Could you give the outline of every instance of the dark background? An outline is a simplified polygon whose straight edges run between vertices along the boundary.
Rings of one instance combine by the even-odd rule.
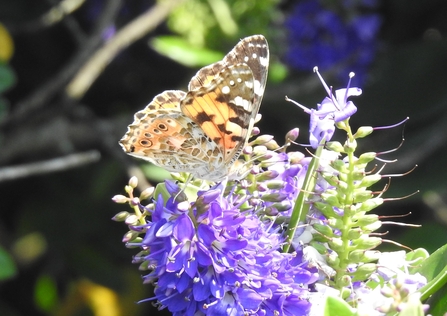
[[[0,315],[144,315],[151,309],[151,303],[135,304],[138,300],[151,296],[151,288],[142,284],[137,266],[130,263],[137,249],[126,249],[120,241],[127,227],[110,219],[127,207],[111,202],[111,196],[121,193],[134,167],[143,163],[125,155],[118,144],[135,112],[141,109],[158,93],[167,89],[185,89],[190,78],[201,66],[189,67],[183,66],[154,51],[147,42],[159,35],[175,34],[175,27],[166,20],[118,54],[81,98],[75,99],[65,94],[65,88],[80,68],[104,42],[106,26],[115,25],[116,31],[156,4],[150,1],[88,1],[60,22],[45,26],[42,19],[59,1],[1,0],[0,5],[0,21],[8,30],[14,42],[14,54],[6,63],[15,73],[16,81],[2,97],[10,106],[2,108],[0,127],[0,171],[74,154],[87,153],[90,160],[79,166],[59,171],[0,180],[0,245],[14,260],[17,270],[15,275],[0,282]],[[389,233],[384,239],[392,239],[412,248],[423,247],[431,252],[447,242],[446,225],[446,207],[447,63],[447,1],[387,0],[377,4],[373,12],[382,18],[374,59],[358,84],[364,90],[362,95],[353,99],[359,112],[351,118],[352,127],[392,125],[410,116],[404,127],[375,131],[372,136],[359,141],[359,151],[383,152],[399,147],[404,134],[405,141],[399,150],[379,157],[397,162],[387,164],[382,174],[399,175],[419,166],[407,176],[391,178],[391,186],[383,196],[390,199],[376,211],[383,215],[412,214],[403,218],[387,219],[422,225],[422,229],[387,225],[380,230]],[[243,37],[260,32],[268,38],[271,52],[271,75],[260,112],[264,117],[258,125],[263,133],[275,135],[279,144],[290,128],[300,127],[299,143],[307,143],[307,115],[290,103],[284,101],[285,94],[310,108],[325,97],[325,91],[311,70],[315,64],[304,70],[289,68],[285,57],[290,39],[285,23],[297,2],[258,1],[244,13],[231,11],[238,25],[237,33],[224,36],[216,25],[209,26],[202,46],[226,53]],[[345,87],[350,69],[335,67],[322,72],[326,81],[337,88]],[[208,24],[205,20],[189,22],[198,28]],[[232,9],[238,8],[238,1],[229,1]],[[374,189],[382,190],[388,179]],[[281,75],[283,69],[288,69],[288,75]],[[384,246],[397,251],[397,246]],[[402,199],[419,190],[418,194]]]

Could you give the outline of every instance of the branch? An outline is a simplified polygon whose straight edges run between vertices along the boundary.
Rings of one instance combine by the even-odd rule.
[[[68,64],[63,68],[51,79],[39,87],[32,93],[23,100],[19,102],[14,106],[14,110],[0,122],[0,127],[4,127],[5,125],[14,123],[16,121],[29,117],[35,111],[48,104],[51,98],[60,91],[63,86],[74,76],[79,69],[97,48],[101,42],[104,29],[112,24],[121,5],[121,0],[108,0],[105,8],[99,18],[92,33],[87,41],[83,43],[79,50]]]
[[[41,162],[35,162],[21,165],[2,168],[0,170],[0,182],[33,176],[34,175],[40,175],[60,171],[78,167],[82,165],[93,163],[99,161],[100,157],[100,153],[96,150],[90,150],[90,151],[82,153],[71,154],[64,157],[56,158]]]
[[[116,55],[131,44],[138,40],[148,33],[165,20],[168,15],[183,0],[159,1],[155,6],[135,19],[120,30],[120,31],[92,56],[90,60],[81,68],[76,76],[68,85],[66,89],[67,95],[74,99],[81,99],[85,93],[100,74]]]

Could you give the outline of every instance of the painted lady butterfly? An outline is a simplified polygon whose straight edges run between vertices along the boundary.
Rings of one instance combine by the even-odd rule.
[[[128,131],[120,141],[124,151],[130,155],[147,160],[171,172],[187,172],[198,178],[214,181],[220,181],[230,174],[231,167],[238,158],[250,135],[263,95],[266,83],[269,61],[269,53],[267,41],[262,35],[255,35],[243,39],[220,61],[200,69],[189,83],[188,92],[169,90],[157,95],[145,109],[136,113],[132,124],[128,126]]]

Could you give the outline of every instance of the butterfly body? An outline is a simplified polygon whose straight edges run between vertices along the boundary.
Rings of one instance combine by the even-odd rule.
[[[121,147],[130,155],[147,160],[172,172],[188,172],[201,179],[219,181],[228,176],[233,163],[237,160],[249,137],[261,102],[266,81],[269,54],[266,40],[261,34],[242,39],[221,61],[200,69],[190,82],[188,92],[169,90],[157,95],[147,107],[135,114],[134,122],[128,127],[128,131],[120,141]]]

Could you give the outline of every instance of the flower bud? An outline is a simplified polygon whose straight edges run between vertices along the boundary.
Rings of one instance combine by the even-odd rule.
[[[339,218],[340,216],[334,210],[332,206],[326,203],[320,202],[315,202],[314,205],[326,218],[334,218],[332,217]]]
[[[129,215],[130,217],[130,213],[126,211],[123,211],[118,213],[111,219],[118,222],[121,222],[126,220]]]
[[[373,128],[370,126],[361,126],[356,132],[353,136],[355,137],[353,138],[363,138],[369,135],[373,132]]]
[[[350,263],[358,263],[363,262],[364,256],[365,251],[363,250],[355,250],[351,252],[350,251],[348,259]]]
[[[359,228],[355,228],[357,229],[350,229],[348,233],[348,239],[352,239],[351,240],[359,238],[362,235],[363,231]]]
[[[342,219],[338,218],[330,217],[327,221],[330,226],[337,229],[342,229],[344,227],[344,223]]]
[[[377,270],[377,265],[373,263],[367,263],[359,266],[356,271],[352,274],[353,278],[353,281],[359,281],[364,280]]]
[[[129,181],[129,183],[128,183],[130,187],[132,187],[134,190],[138,185],[138,178],[136,176],[132,176]]]
[[[243,150],[243,154],[251,155],[253,152],[253,147],[251,146],[247,146],[249,145],[245,146]]]
[[[368,212],[369,211],[383,204],[383,199],[381,198],[372,198],[363,202],[359,210],[360,211]]]
[[[253,141],[249,144],[252,145],[261,145],[266,143],[270,141],[274,138],[274,136],[265,134],[258,137]]]
[[[273,139],[265,143],[265,146],[270,150],[276,150],[280,147],[277,142]]]
[[[330,249],[331,249],[337,252],[341,251],[344,248],[342,239],[338,237],[333,237],[335,238],[331,238],[328,243],[329,243]]]
[[[365,169],[362,169],[358,170],[354,170],[352,173],[352,180],[357,181],[361,181],[366,175],[365,171],[363,170]]]
[[[331,162],[330,165],[332,167],[338,171],[345,174],[349,173],[349,171],[347,167],[346,166],[345,162],[344,162],[341,160],[338,159]]]
[[[366,176],[365,176],[360,183],[355,186],[358,187],[366,187],[364,188],[371,186],[381,180],[381,178],[382,178],[380,174],[374,174]]]
[[[353,199],[353,203],[359,203],[364,202],[372,198],[373,196],[372,192],[369,190],[356,189],[355,191],[354,189]]]
[[[141,199],[139,200],[144,200],[150,198],[153,194],[155,190],[155,188],[153,187],[149,187],[142,191],[139,198]]]
[[[367,225],[363,226],[363,231],[369,233],[370,233],[377,230],[378,229],[382,226],[382,222],[381,221],[377,221],[377,222]]]
[[[150,261],[144,260],[140,265],[138,269],[141,271],[146,271],[150,269],[149,267]],[[138,263],[136,262],[131,262],[134,263]]]
[[[129,242],[133,240],[140,235],[138,234],[140,233],[133,231],[129,231],[125,234],[124,235],[122,239],[122,242]]]
[[[133,193],[133,187],[129,186],[131,185],[126,185],[124,189],[125,189],[125,192],[129,194],[129,195]]]
[[[254,126],[251,132],[251,136],[253,137],[259,135],[260,133],[260,129],[258,127]]]
[[[299,134],[299,128],[293,128],[293,129],[289,131],[286,135],[285,139],[285,143],[288,144],[291,142],[295,141],[298,138]]]
[[[344,149],[341,143],[337,141],[330,141],[332,142],[327,142],[325,146],[326,146],[326,148],[332,151],[340,153],[344,153]]]
[[[123,204],[123,203],[127,203],[129,200],[129,198],[123,195],[115,195],[112,199],[113,202]]]
[[[322,193],[321,195],[324,201],[328,203],[329,205],[337,207],[341,207],[341,203],[339,202],[338,197],[333,195],[334,194]],[[325,191],[328,192],[329,192],[329,190]]]
[[[315,224],[311,226],[318,232],[327,237],[332,237],[334,235],[332,230],[329,226],[320,224]]]
[[[357,161],[354,163],[357,165],[361,165],[366,164],[370,162],[376,158],[377,154],[374,152],[369,152],[361,154]]]
[[[292,204],[291,206],[290,201],[284,200],[285,201],[276,202],[271,205],[273,207],[279,211],[277,212],[282,212],[290,210],[292,208]]]
[[[378,237],[371,237],[366,234],[362,235],[360,238],[353,240],[353,246],[357,249],[362,249],[366,250],[373,249],[380,245],[382,243],[382,239]]]
[[[281,193],[268,193],[270,194],[265,194],[261,197],[262,199],[263,200],[269,202],[279,202],[284,200],[288,197],[285,194]]]
[[[347,153],[353,153],[357,147],[357,143],[355,139],[351,141],[349,140],[347,140],[344,145],[344,151]]]
[[[353,220],[355,220],[357,225],[361,227],[377,222],[379,220],[378,215],[374,214],[367,215],[363,214],[359,215],[355,215],[353,218]]]
[[[288,155],[289,159],[291,164],[297,164],[301,162],[301,160],[306,156],[303,153],[299,152],[289,152]]]
[[[136,215],[132,214],[133,215],[128,216],[125,221],[126,224],[129,225],[134,225],[138,223],[138,217]]]
[[[273,190],[283,189],[286,185],[286,183],[284,181],[280,180],[273,180],[268,182],[267,183],[267,188]]]
[[[279,175],[277,171],[273,170],[269,170],[257,175],[256,176],[256,180],[261,182],[263,181],[275,179]]]

